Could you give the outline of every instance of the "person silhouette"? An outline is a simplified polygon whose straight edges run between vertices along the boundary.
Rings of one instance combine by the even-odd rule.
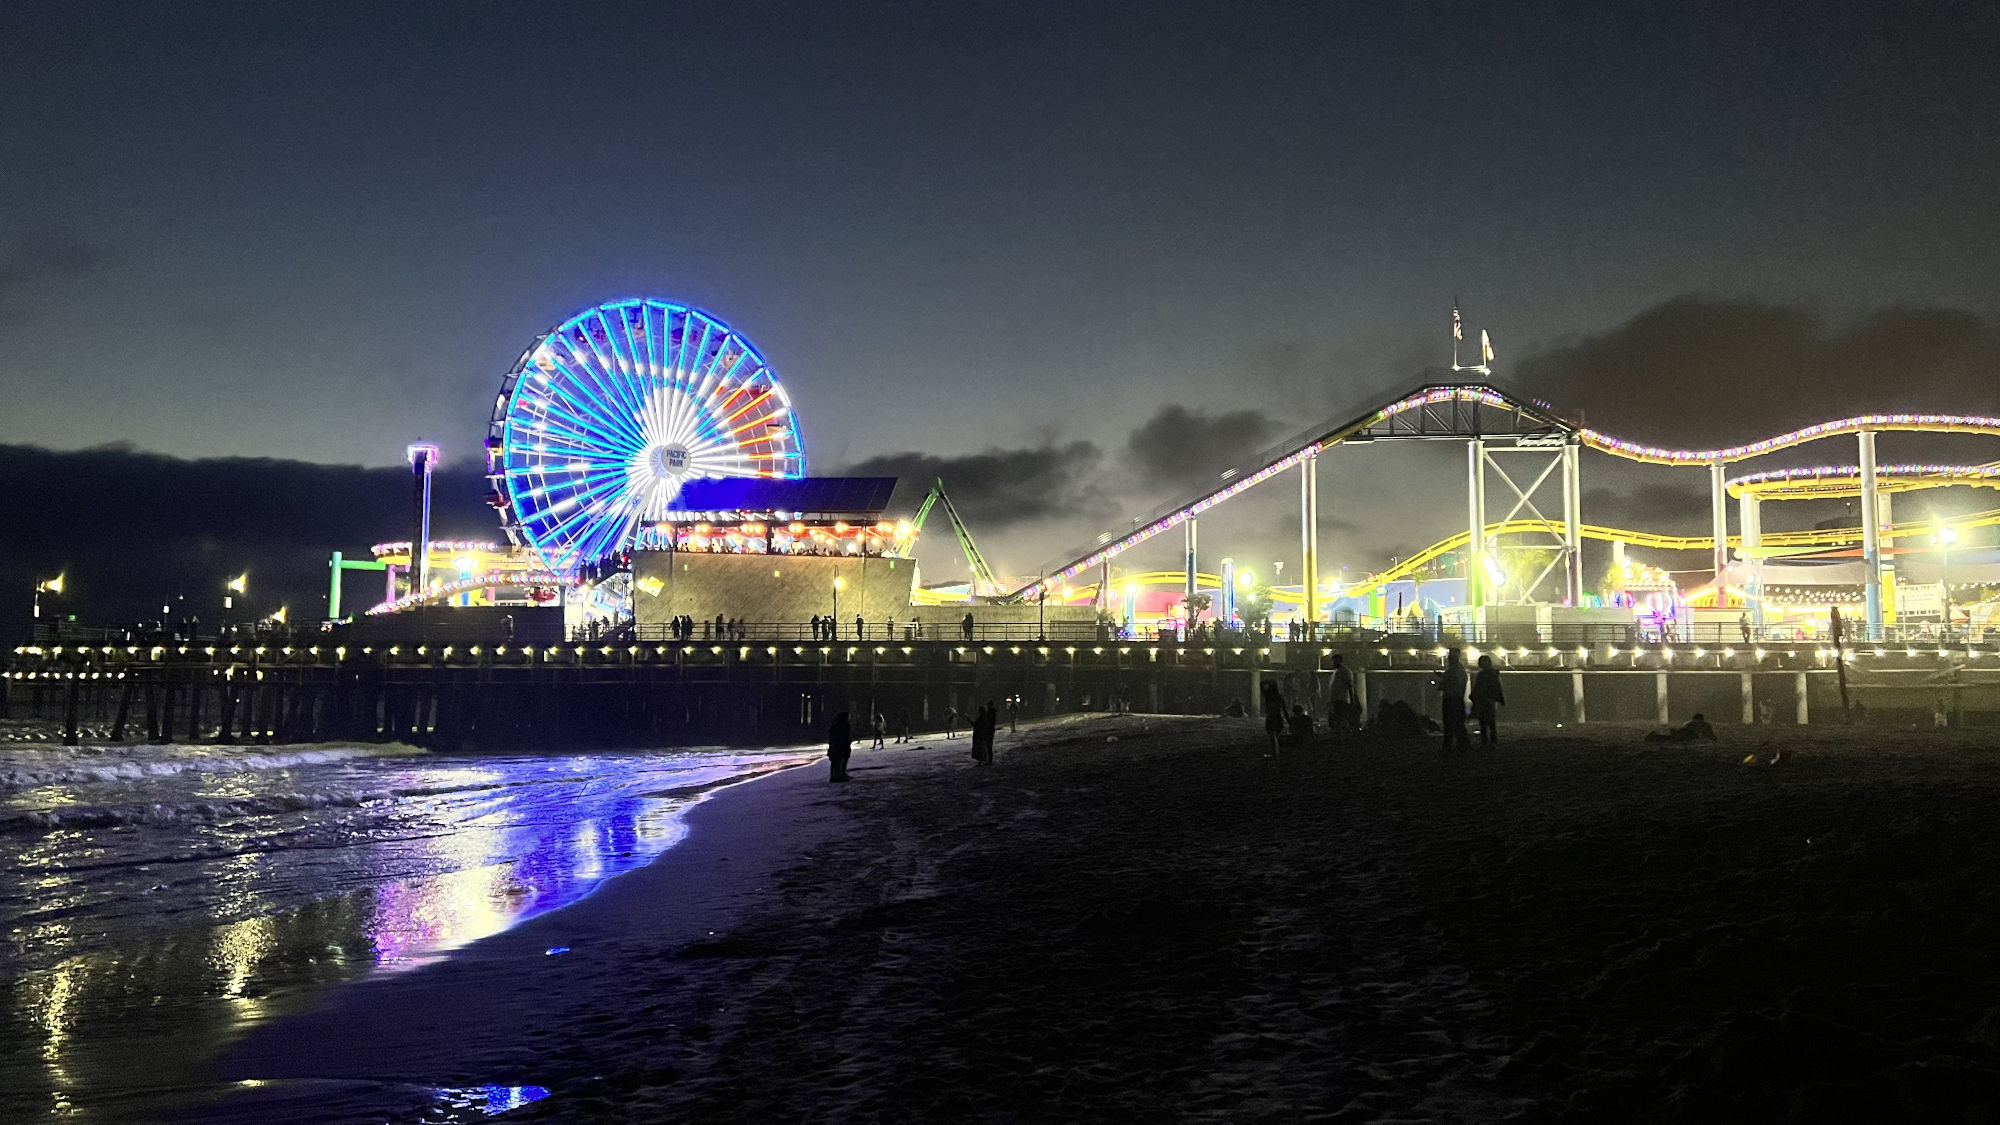
[[[1443,750],[1447,752],[1457,749],[1469,749],[1469,733],[1467,729],[1467,706],[1469,679],[1460,648],[1454,647],[1448,651],[1445,669],[1438,683],[1441,696],[1441,721],[1443,729]]]
[[[1478,660],[1478,670],[1471,683],[1470,694],[1472,713],[1479,726],[1481,748],[1497,749],[1497,708],[1505,702],[1499,671],[1489,655],[1481,655]]]
[[[1275,681],[1266,679],[1260,686],[1261,697],[1260,704],[1269,745],[1262,757],[1275,759],[1278,755],[1281,739],[1287,727],[1288,714],[1285,701]]]
[[[831,782],[845,782],[850,780],[846,767],[851,756],[852,738],[848,714],[844,711],[839,713],[829,728],[828,741],[828,752]]]

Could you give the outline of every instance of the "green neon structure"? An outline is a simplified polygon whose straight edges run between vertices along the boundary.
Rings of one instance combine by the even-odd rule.
[[[328,618],[336,620],[341,617],[342,597],[341,589],[343,573],[350,570],[367,571],[382,571],[387,569],[387,564],[378,560],[345,560],[341,552],[332,552],[330,563],[331,570],[328,603]]]

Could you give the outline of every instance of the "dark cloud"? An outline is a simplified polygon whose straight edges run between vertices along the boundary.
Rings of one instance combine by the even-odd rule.
[[[41,286],[57,281],[88,274],[100,268],[110,256],[107,250],[89,241],[67,226],[53,225],[35,229],[20,237],[0,252],[0,322],[15,321],[25,316],[28,299]]]
[[[1233,466],[1242,467],[1280,431],[1279,423],[1259,410],[1242,410],[1211,413],[1174,403],[1165,405],[1132,432],[1125,447],[1129,464],[1139,475],[1141,488],[1148,492],[1178,492],[1217,480],[1220,473]]]
[[[0,553],[0,637],[25,633],[33,583],[66,572],[67,607],[87,623],[120,623],[158,614],[163,599],[184,593],[199,617],[213,619],[226,578],[248,570],[254,606],[265,612],[287,603],[298,618],[324,612],[329,553],[363,554],[372,543],[410,538],[410,489],[406,471],[267,459],[184,460],[113,445],[73,453],[0,444],[0,471],[34,507],[34,518],[10,520]],[[499,539],[498,519],[485,503],[486,481],[477,469],[445,468],[433,481],[433,535],[438,538]],[[360,577],[350,578],[349,597],[364,598],[377,589]]]
[[[1520,361],[1512,382],[1602,430],[1667,444],[1689,444],[1747,440],[1833,417],[1885,410],[1988,412],[2000,405],[2000,334],[1976,315],[1935,307],[1894,307],[1845,325],[1831,325],[1812,312],[1776,304],[1685,295],[1648,309],[1606,334],[1563,340]]]
[[[1583,490],[1580,507],[1584,522],[1664,534],[1698,534],[1708,532],[1710,523],[1709,494],[1702,488],[1651,482],[1619,487],[1587,487]],[[1731,500],[1731,519],[1735,518],[1735,502]]]
[[[1086,515],[1102,510],[1106,499],[1095,476],[1104,456],[1097,444],[1082,439],[1065,442],[1050,440],[1036,447],[1009,449],[989,448],[981,452],[950,456],[916,452],[885,453],[845,466],[841,474],[855,476],[895,476],[903,479],[897,502],[913,505],[934,479],[942,479],[957,511],[977,530],[999,529],[1042,519]]]

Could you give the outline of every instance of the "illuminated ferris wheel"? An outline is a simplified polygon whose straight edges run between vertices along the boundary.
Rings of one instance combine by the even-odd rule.
[[[579,312],[535,341],[506,376],[495,404],[487,442],[492,498],[514,540],[536,550],[552,570],[564,572],[646,541],[653,525],[664,519],[685,480],[697,477],[801,478],[805,467],[800,436],[787,394],[775,374],[749,341],[703,311],[655,299],[610,302]]]

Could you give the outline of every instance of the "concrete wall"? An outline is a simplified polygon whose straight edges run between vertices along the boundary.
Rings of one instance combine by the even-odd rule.
[[[634,560],[634,616],[641,625],[662,624],[683,613],[699,621],[720,615],[753,623],[800,622],[835,613],[834,580],[838,575],[844,583],[837,600],[839,619],[850,624],[860,614],[872,626],[892,616],[901,622],[911,615],[909,600],[915,568],[913,560],[875,557],[738,554],[652,551],[636,553]],[[660,584],[656,595],[645,590],[654,580]]]

